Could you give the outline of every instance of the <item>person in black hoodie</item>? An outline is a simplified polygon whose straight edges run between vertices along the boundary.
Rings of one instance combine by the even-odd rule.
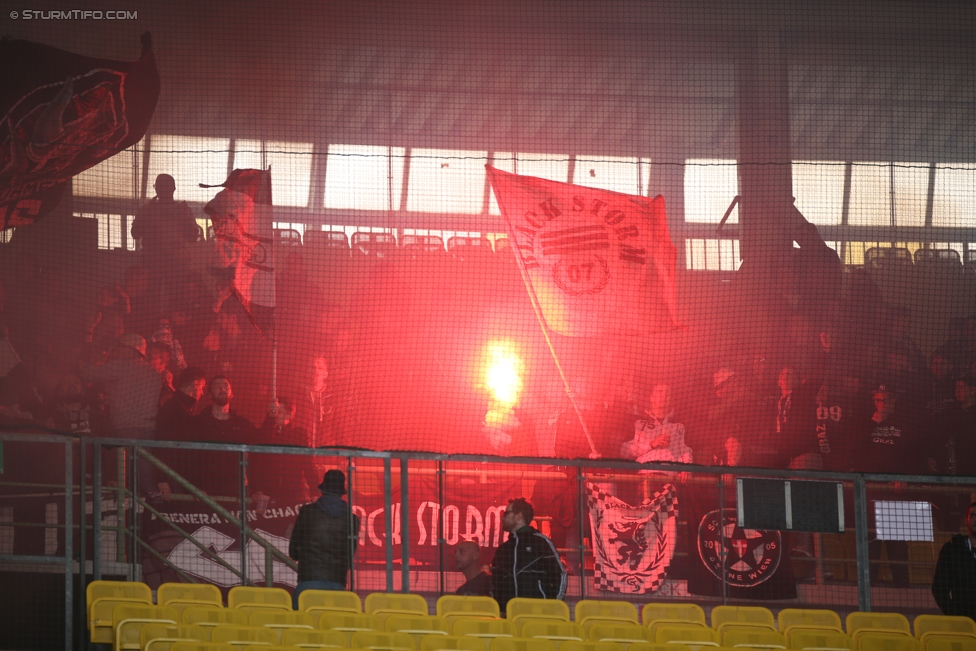
[[[976,502],[972,502],[966,514],[966,519],[969,535],[956,534],[943,546],[940,552],[931,589],[934,597],[942,612],[946,615],[976,618],[976,510]]]
[[[534,516],[534,507],[522,497],[510,501],[504,513],[502,522],[503,528],[511,535],[497,549],[491,566],[492,594],[503,613],[509,600],[516,597],[544,599],[563,599],[566,591],[567,573],[551,540],[530,525]]]

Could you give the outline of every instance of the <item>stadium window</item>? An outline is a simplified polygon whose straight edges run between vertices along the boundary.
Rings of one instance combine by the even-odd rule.
[[[480,214],[483,207],[487,157],[487,152],[481,151],[430,149],[411,149],[406,211],[413,212],[467,214]]]
[[[299,234],[304,242],[304,234],[307,226],[303,223],[283,222],[273,222],[273,228],[277,230],[296,230]]]
[[[442,230],[420,229],[412,229],[406,228],[401,232],[405,235],[432,236],[436,236],[440,237],[445,246],[451,237],[481,238],[481,232],[458,231]]]
[[[354,233],[359,232],[393,233],[396,238],[396,231],[389,228],[346,225],[322,225],[320,230],[328,232],[341,232],[345,233],[347,240],[351,242]]]
[[[401,147],[390,148],[381,146],[330,144],[328,148],[326,173],[325,208],[372,210],[399,210],[403,179],[405,149]]]
[[[976,228],[976,164],[939,164],[936,169],[934,189],[932,225],[936,227],[959,228]]]
[[[0,231],[0,242],[5,244],[10,242],[14,232],[16,228],[8,228]]]
[[[136,240],[131,235],[131,227],[136,215],[125,215],[125,235],[126,249],[129,251],[136,251]]]
[[[101,250],[112,250],[122,248],[122,232],[123,216],[119,214],[85,213],[73,213],[76,218],[96,219],[98,225],[97,232],[98,248]],[[134,250],[134,240],[130,249],[128,250]],[[132,238],[127,238],[130,242]],[[129,223],[132,221],[125,220]]]
[[[793,193],[796,199],[795,205],[808,221],[816,225],[838,225],[842,223],[846,163],[833,161],[794,161],[792,167]]]
[[[170,135],[153,135],[150,140],[149,176],[147,186],[147,194],[154,195],[152,188],[156,177],[160,174],[169,174],[175,178],[177,189],[175,195],[176,201],[191,201],[205,203],[212,199],[219,189],[211,188],[200,188],[198,184],[219,184],[226,180],[228,173],[229,149],[230,139],[180,136]]]
[[[552,154],[534,154],[518,153],[514,155],[510,152],[499,152],[494,155],[492,165],[498,169],[524,176],[533,176],[564,183],[568,181],[570,155]],[[489,214],[496,215],[501,214],[493,191],[490,198]]]
[[[685,241],[685,247],[686,269],[691,270],[714,271],[734,271],[738,269],[741,263],[739,256],[739,241],[728,239],[698,239],[690,238]]]
[[[650,170],[650,160],[633,157],[611,157],[577,156],[575,160],[573,183],[581,186],[618,192],[633,195],[646,195]]]
[[[925,163],[854,163],[852,167],[850,209],[848,223],[854,226],[924,226],[928,188],[929,166]],[[894,183],[894,204],[892,204],[892,179]]]
[[[309,192],[311,179],[312,144],[280,141],[265,141],[262,148],[262,142],[257,140],[236,140],[232,167],[240,169],[267,169],[270,165],[272,173],[272,195],[274,205],[304,207],[308,205]]]
[[[684,185],[685,221],[692,223],[719,223],[738,192],[737,165],[735,161],[719,159],[688,159],[685,164]],[[726,223],[737,224],[739,208],[737,204]]]
[[[138,198],[141,191],[141,179],[145,139],[125,150],[80,173],[73,178],[72,189],[74,196],[95,197],[105,197],[129,199]]]

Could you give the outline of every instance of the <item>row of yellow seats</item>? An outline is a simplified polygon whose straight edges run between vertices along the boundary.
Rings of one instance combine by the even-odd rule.
[[[488,651],[689,651],[686,647],[662,646],[643,643],[638,643],[624,647],[611,643],[566,641],[557,649],[552,642],[545,640],[521,638],[498,638],[493,640]],[[287,645],[254,644],[238,645],[182,639],[168,642],[168,646],[153,647],[152,651],[295,651],[312,648],[343,648],[326,645],[301,644]],[[353,646],[347,648],[362,649],[381,649],[385,651],[416,651],[409,638],[399,637],[395,634],[378,634],[360,633],[355,636]],[[419,651],[440,651],[444,650],[481,651],[481,645],[473,646],[464,638],[425,638]],[[731,651],[725,648],[717,651]]]

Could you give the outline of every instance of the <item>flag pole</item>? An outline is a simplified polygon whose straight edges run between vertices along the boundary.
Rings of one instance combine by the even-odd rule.
[[[535,314],[556,367],[568,396],[581,425],[586,440],[591,450],[590,458],[599,458],[600,454],[597,451],[571,387],[557,355],[536,294],[529,278],[516,242],[514,248],[515,258],[524,285],[530,298]],[[501,211],[504,216],[510,233],[515,232],[509,219],[507,211],[503,207]],[[501,208],[502,202],[500,194],[496,192],[496,198]]]

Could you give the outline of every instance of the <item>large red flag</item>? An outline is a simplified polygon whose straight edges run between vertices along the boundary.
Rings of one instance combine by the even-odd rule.
[[[569,336],[593,336],[607,333],[638,334],[644,331],[656,303],[665,307],[671,322],[676,325],[674,273],[676,254],[667,226],[664,198],[660,195],[652,199],[512,174],[488,166],[489,178],[508,227],[508,232],[548,326],[555,332]]]

